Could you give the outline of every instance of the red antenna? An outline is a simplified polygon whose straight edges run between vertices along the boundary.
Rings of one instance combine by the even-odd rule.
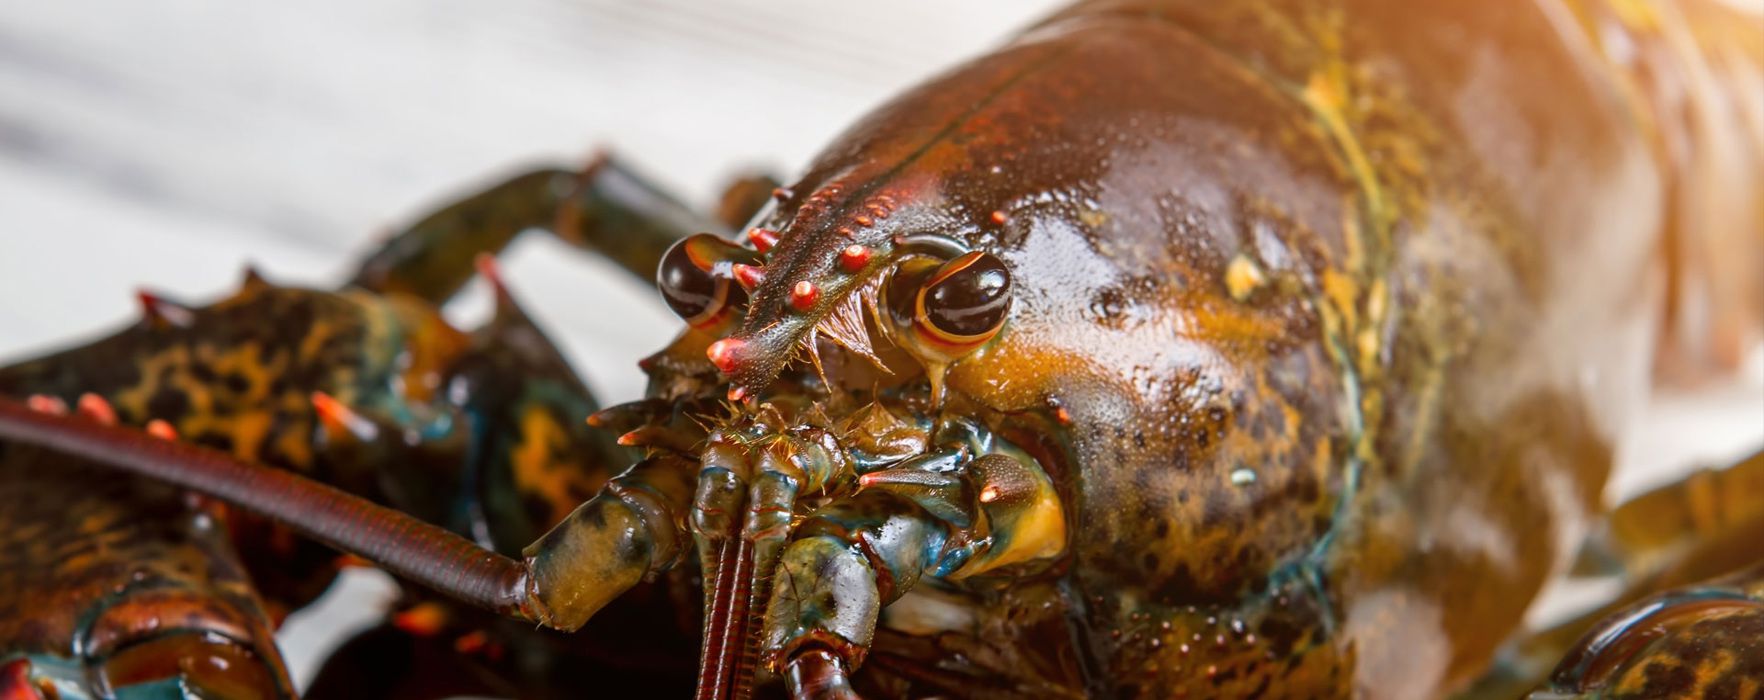
[[[156,437],[135,429],[100,424],[93,419],[43,412],[11,399],[0,399],[0,440],[34,446],[80,457],[219,499],[287,525],[306,536],[343,551],[359,555],[395,575],[465,602],[505,615],[535,619],[524,606],[528,577],[524,564],[479,546],[444,529],[285,470],[244,462],[218,450]]]

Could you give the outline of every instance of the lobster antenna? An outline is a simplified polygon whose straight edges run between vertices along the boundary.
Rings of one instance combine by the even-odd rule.
[[[241,461],[220,450],[154,437],[135,429],[101,424],[93,420],[38,411],[13,400],[0,398],[0,440],[34,446],[78,457],[196,492],[262,515],[326,545],[367,559],[390,573],[459,600],[502,614],[530,620],[535,618],[524,606],[529,575],[523,563],[479,546],[447,530],[288,471]]]

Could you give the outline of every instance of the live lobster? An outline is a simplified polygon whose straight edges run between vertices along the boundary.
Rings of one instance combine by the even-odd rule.
[[[1614,444],[1657,378],[1728,367],[1755,342],[1764,303],[1764,40],[1755,20],[1713,3],[1624,0],[1234,2],[1089,0],[1058,13],[999,49],[890,102],[843,134],[788,187],[742,182],[719,221],[695,214],[612,159],[515,177],[403,229],[338,292],[279,287],[251,273],[238,295],[202,309],[144,295],[145,318],[111,338],[0,370],[0,495],[0,698],[292,697],[270,633],[279,614],[312,599],[336,570],[329,544],[424,586],[390,623],[344,646],[309,695],[407,697],[497,693],[533,697],[627,690],[727,698],[782,691],[793,697],[1423,697],[1463,690],[1495,694],[1542,682],[1549,697],[1756,693],[1764,684],[1764,549],[1748,535],[1764,522],[1764,460],[1706,473],[1600,516]],[[645,363],[649,398],[602,410],[506,289],[488,326],[462,333],[435,311],[519,231],[538,226],[649,277],[687,327]],[[1634,585],[1608,609],[1721,571],[1723,578],[1510,643],[1494,673],[1480,678],[1540,587],[1572,566],[1621,571]]]

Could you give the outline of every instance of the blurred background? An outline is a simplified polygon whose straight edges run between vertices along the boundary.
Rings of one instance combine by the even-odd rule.
[[[582,163],[596,147],[607,147],[693,203],[708,205],[731,175],[757,166],[788,177],[837,131],[886,97],[999,41],[1057,5],[1049,0],[920,0],[832,5],[804,0],[656,0],[352,1],[168,0],[154,2],[0,2],[0,363],[72,343],[134,319],[137,287],[202,303],[234,288],[247,261],[281,283],[334,286],[386,230],[481,184],[535,163]],[[638,397],[642,382],[634,361],[668,341],[677,325],[652,291],[604,263],[533,235],[505,255],[504,268],[516,295],[540,318],[606,404]],[[1691,394],[1663,396],[1656,414],[1625,448],[1614,496],[1660,484],[1688,463],[1725,460],[1764,442],[1764,354],[1756,354],[1742,379]],[[330,643],[371,622],[395,588],[370,571],[351,575],[321,606],[293,618],[282,635],[296,676],[307,678]],[[488,296],[476,286],[448,312],[467,325],[487,315]]]

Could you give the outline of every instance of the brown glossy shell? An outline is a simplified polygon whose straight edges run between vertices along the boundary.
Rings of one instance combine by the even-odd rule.
[[[953,405],[986,413],[993,427],[1043,444],[1070,509],[1072,559],[1060,602],[1081,625],[1066,656],[1082,659],[1092,683],[1127,694],[1254,692],[1425,697],[1453,687],[1481,666],[1573,544],[1598,503],[1616,437],[1647,389],[1667,277],[1661,248],[1687,206],[1728,205],[1741,225],[1761,221],[1742,188],[1756,185],[1761,162],[1731,109],[1679,130],[1704,148],[1726,144],[1740,152],[1725,183],[1666,166],[1658,151],[1652,108],[1588,32],[1654,46],[1686,30],[1667,9],[1650,25],[1620,23],[1609,8],[1542,2],[1089,2],[1062,12],[1006,47],[888,103],[836,141],[761,225],[783,232],[743,325],[736,384],[763,387],[803,338],[886,267],[879,263],[853,275],[838,265],[839,250],[858,242],[886,258],[903,234],[942,233],[1005,260],[1015,280],[1013,316],[995,342],[949,369]],[[1665,55],[1655,75],[1700,74],[1700,56]],[[788,304],[789,289],[806,280],[823,292],[806,314]],[[1719,189],[1687,204],[1686,182]]]

